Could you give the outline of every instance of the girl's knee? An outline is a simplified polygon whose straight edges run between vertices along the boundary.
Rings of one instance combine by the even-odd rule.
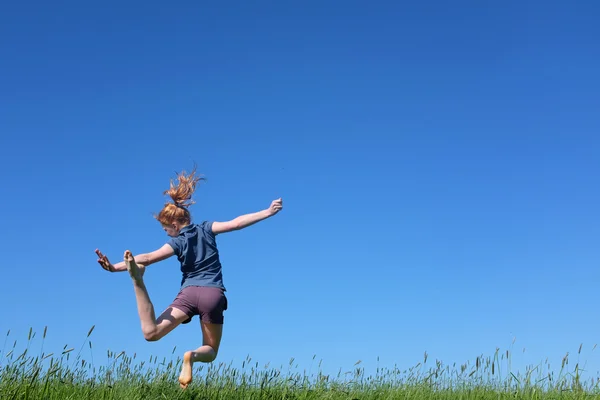
[[[144,328],[142,329],[143,335],[145,340],[150,342],[157,341],[162,337],[160,335],[157,328]]]

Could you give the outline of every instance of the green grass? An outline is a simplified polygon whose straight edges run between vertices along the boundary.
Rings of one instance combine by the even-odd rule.
[[[181,363],[181,358],[160,360],[154,356],[147,360],[139,360],[136,355],[108,352],[107,358],[100,363],[94,359],[90,337],[93,326],[79,349],[65,347],[56,352],[44,353],[44,345],[35,353],[30,347],[35,334],[30,329],[25,350],[15,355],[17,340],[10,349],[9,330],[0,357],[0,399],[46,399],[50,400],[81,399],[268,399],[445,399],[452,400],[483,399],[600,399],[599,378],[584,381],[581,376],[582,369],[578,362],[570,368],[568,354],[562,359],[560,371],[553,373],[548,362],[529,367],[523,372],[511,371],[511,353],[497,350],[493,356],[477,358],[462,365],[446,365],[437,360],[431,361],[425,353],[423,360],[410,368],[377,369],[374,376],[366,376],[359,363],[350,371],[328,376],[319,371],[314,373],[298,372],[293,360],[286,366],[278,368],[262,367],[248,356],[239,367],[217,362],[210,364],[195,364],[194,381],[186,391],[179,389],[177,380]],[[88,346],[90,358],[84,360],[82,353]],[[43,340],[47,334],[44,328]]]

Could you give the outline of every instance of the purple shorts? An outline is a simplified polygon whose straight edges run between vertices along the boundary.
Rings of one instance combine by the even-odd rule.
[[[181,290],[176,297],[171,305],[173,307],[181,310],[190,317],[182,323],[184,324],[189,323],[194,315],[200,315],[201,321],[208,323],[219,324],[223,324],[224,320],[223,311],[227,310],[227,300],[223,289],[215,287],[188,286]]]

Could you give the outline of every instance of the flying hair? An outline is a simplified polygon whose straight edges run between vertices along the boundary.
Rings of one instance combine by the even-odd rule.
[[[155,217],[162,225],[168,225],[177,222],[185,225],[191,223],[191,216],[188,207],[196,202],[192,198],[199,181],[206,179],[196,176],[196,166],[188,175],[184,170],[177,175],[177,185],[172,178],[170,181],[170,188],[162,193],[172,198],[172,202],[167,202],[159,214]]]

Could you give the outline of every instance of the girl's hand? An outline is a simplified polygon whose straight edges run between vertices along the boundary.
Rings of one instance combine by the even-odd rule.
[[[95,251],[99,258],[97,261],[101,266],[101,267],[107,271],[111,272],[115,272],[117,271],[115,267],[109,262],[108,258],[104,255],[97,249]]]
[[[280,198],[278,199],[273,201],[270,206],[268,210],[271,215],[275,215],[276,214],[283,208],[282,203],[282,199]]]

